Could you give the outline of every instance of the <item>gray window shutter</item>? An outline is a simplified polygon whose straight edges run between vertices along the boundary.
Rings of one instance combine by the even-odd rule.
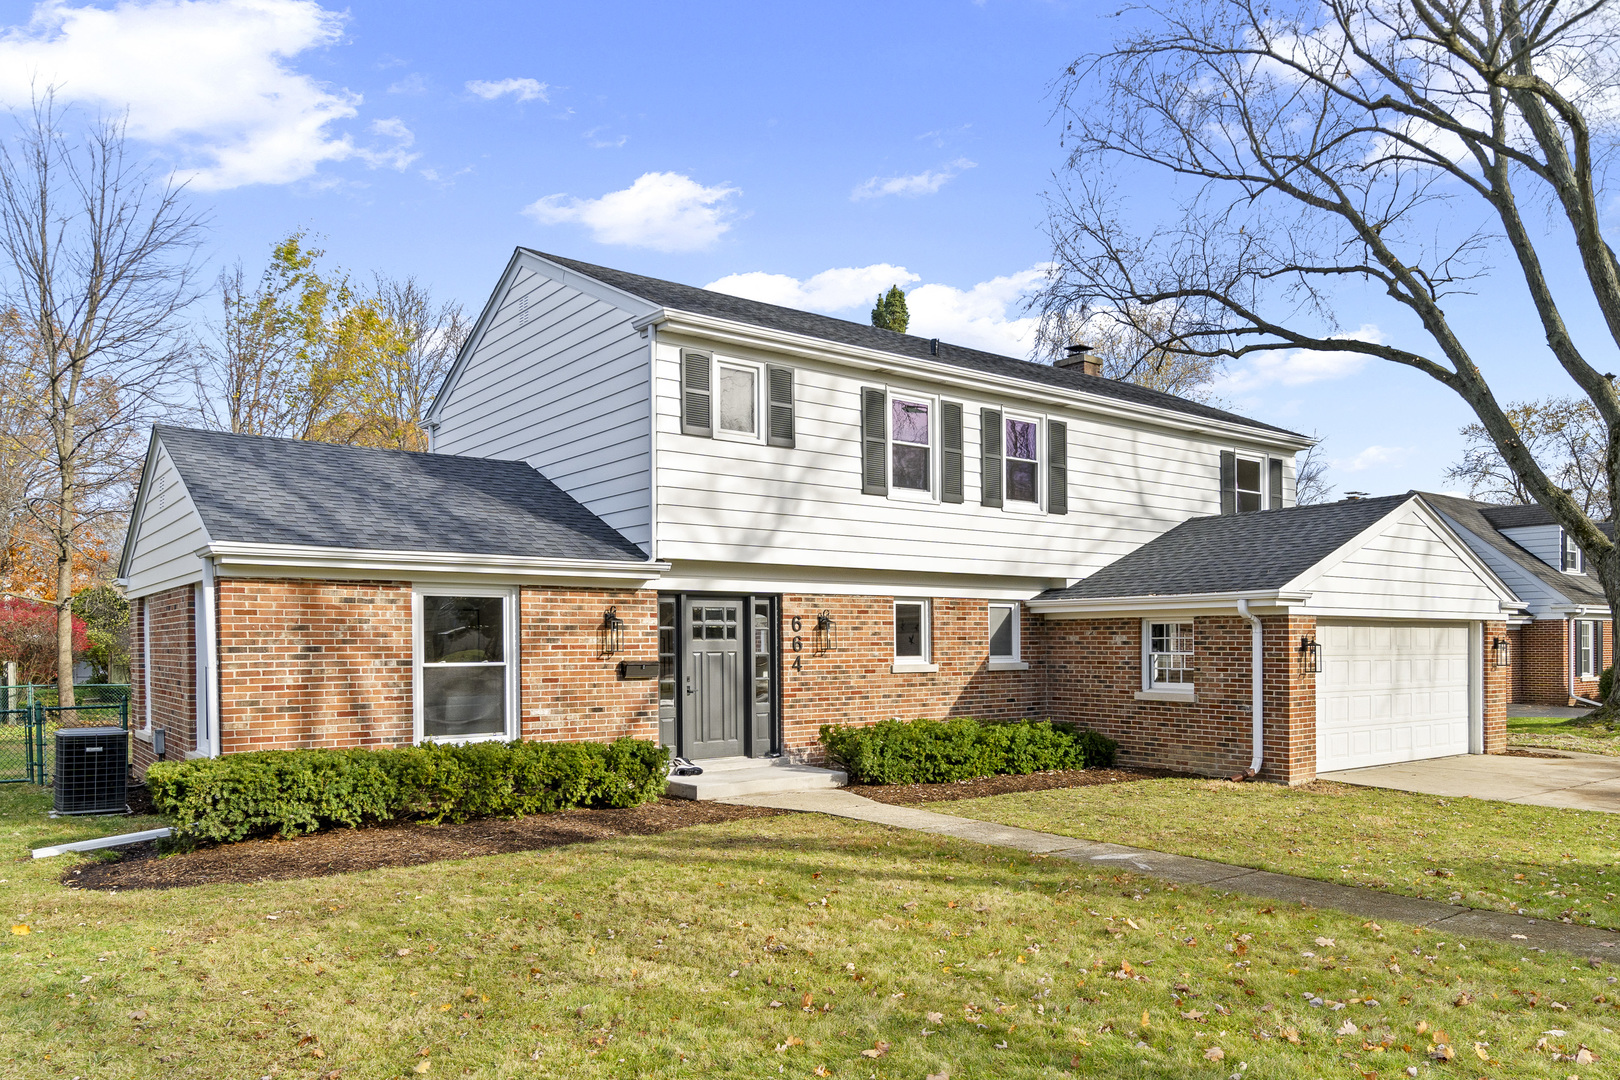
[[[685,434],[709,437],[713,434],[712,419],[712,361],[708,355],[694,352],[683,352],[681,359],[681,431]]]
[[[963,406],[958,402],[942,401],[940,407],[941,429],[941,502],[959,504],[964,501],[964,467]]]
[[[998,409],[981,409],[981,452],[982,464],[981,487],[981,502],[983,506],[998,507],[1003,506],[1003,449],[1002,412]]]
[[[792,448],[795,444],[794,372],[791,368],[771,365],[767,367],[768,410],[767,445]]]
[[[862,489],[864,494],[887,495],[887,458],[886,391],[880,388],[863,387],[861,391]]]
[[[1234,451],[1221,451],[1220,456],[1220,515],[1232,515],[1236,513],[1236,455]]]
[[[1283,504],[1283,461],[1273,458],[1268,461],[1270,497],[1268,507],[1272,509],[1282,508]]]
[[[1068,465],[1067,426],[1065,422],[1049,420],[1047,424],[1048,432],[1048,514],[1063,515],[1068,511]]]

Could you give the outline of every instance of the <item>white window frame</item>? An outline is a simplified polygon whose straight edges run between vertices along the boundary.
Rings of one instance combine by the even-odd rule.
[[[1186,625],[1190,636],[1195,628],[1191,619],[1174,617],[1150,618],[1141,620],[1141,689],[1135,695],[1138,700],[1181,701],[1191,701],[1195,699],[1196,687],[1194,683],[1155,683],[1153,676],[1152,630],[1154,625]],[[1194,653],[1190,651],[1187,655],[1190,667]]]
[[[1015,601],[990,601],[987,605],[987,620],[986,624],[988,665],[991,671],[1017,671],[1028,670],[1029,665],[1023,661],[1021,653],[1021,604]],[[988,616],[996,608],[1011,609],[1012,651],[1010,656],[998,656],[989,652],[989,638],[993,630],[993,624]]]
[[[1259,505],[1258,510],[1262,511],[1274,508],[1270,504],[1270,466],[1268,457],[1239,451],[1235,453],[1235,461],[1257,463],[1259,475]],[[1242,490],[1238,487],[1236,466],[1234,464],[1233,477],[1233,497],[1234,513],[1258,512],[1242,510],[1239,503]]]
[[[1003,410],[1002,427],[1002,508],[1006,513],[1044,515],[1046,511],[1050,476],[1047,467],[1047,434],[1045,417],[1038,415],[1007,410]],[[1035,424],[1037,500],[1032,503],[1011,498],[1010,465],[1013,460],[1009,452],[1008,424],[1013,421]]]
[[[413,725],[413,742],[418,745],[429,742],[456,745],[487,741],[509,742],[521,737],[521,679],[518,626],[520,594],[518,588],[452,583],[414,584],[412,589]],[[506,671],[505,729],[501,733],[458,737],[426,736],[424,732],[424,701],[423,598],[428,595],[463,597],[499,597],[503,599],[503,654]]]
[[[938,665],[932,661],[932,603],[930,599],[917,597],[894,597],[891,607],[891,651],[894,655],[891,669],[892,673],[929,673],[938,671]],[[897,650],[897,628],[898,608],[902,605],[921,605],[922,653],[921,657],[901,657]]]
[[[763,444],[766,427],[766,381],[767,375],[764,364],[752,361],[716,356],[711,359],[714,365],[711,434],[715,440]],[[754,428],[752,432],[741,432],[725,429],[722,424],[723,392],[723,371],[727,368],[750,371],[754,377]]]
[[[1575,623],[1575,657],[1576,677],[1580,679],[1594,679],[1600,676],[1602,663],[1602,622],[1598,620],[1577,619]]]
[[[885,411],[885,448],[889,498],[900,501],[938,503],[941,480],[940,473],[942,458],[940,450],[940,398],[934,395],[886,386]],[[893,404],[898,400],[927,406],[929,419],[929,490],[900,487],[895,481]],[[918,445],[911,442],[900,445]]]
[[[1561,564],[1573,564],[1563,573],[1574,574],[1585,574],[1584,553],[1573,537],[1568,534],[1567,530],[1560,529],[1560,542],[1562,546]]]

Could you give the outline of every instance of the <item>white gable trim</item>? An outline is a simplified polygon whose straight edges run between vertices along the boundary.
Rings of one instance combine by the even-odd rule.
[[[155,425],[150,439],[120,558],[116,582],[125,592],[126,598],[133,599],[180,585],[204,581],[205,570],[200,560],[189,570],[171,574],[157,581],[132,584],[132,579],[140,573],[137,558],[143,535],[142,528],[148,521],[154,482],[160,461],[167,457],[179,497],[184,499],[189,509],[187,520],[191,533],[185,538],[194,543],[198,540],[211,542],[206,525],[187,488],[183,474],[163,444]]]

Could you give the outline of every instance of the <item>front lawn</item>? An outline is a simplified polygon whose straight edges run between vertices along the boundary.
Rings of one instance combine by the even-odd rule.
[[[1098,788],[1076,788],[936,804],[932,810],[1087,839],[1111,842],[1472,906],[1620,929],[1620,815],[1423,795],[1321,782],[1294,790],[1271,784],[1192,779],[1162,779]]]
[[[1620,739],[1611,725],[1605,722],[1590,722],[1583,717],[1571,718],[1548,716],[1509,716],[1507,721],[1508,745],[1518,748],[1549,748],[1620,757]]]
[[[1337,1075],[1592,1078],[1620,1059],[1611,971],[1579,960],[1156,882],[1125,873],[813,815],[774,817],[534,852],[259,885],[228,884],[158,892],[67,892],[57,882],[65,860],[27,862],[25,848],[62,828],[42,821],[38,795],[5,799],[7,934],[0,998],[0,1076],[175,1078],[662,1077],[1034,1078],[1063,1076],[1312,1078]]]

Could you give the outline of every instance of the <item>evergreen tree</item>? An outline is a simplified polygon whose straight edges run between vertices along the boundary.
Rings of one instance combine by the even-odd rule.
[[[872,326],[902,333],[906,332],[909,323],[909,319],[904,292],[895,285],[886,294],[879,296],[870,316]]]

